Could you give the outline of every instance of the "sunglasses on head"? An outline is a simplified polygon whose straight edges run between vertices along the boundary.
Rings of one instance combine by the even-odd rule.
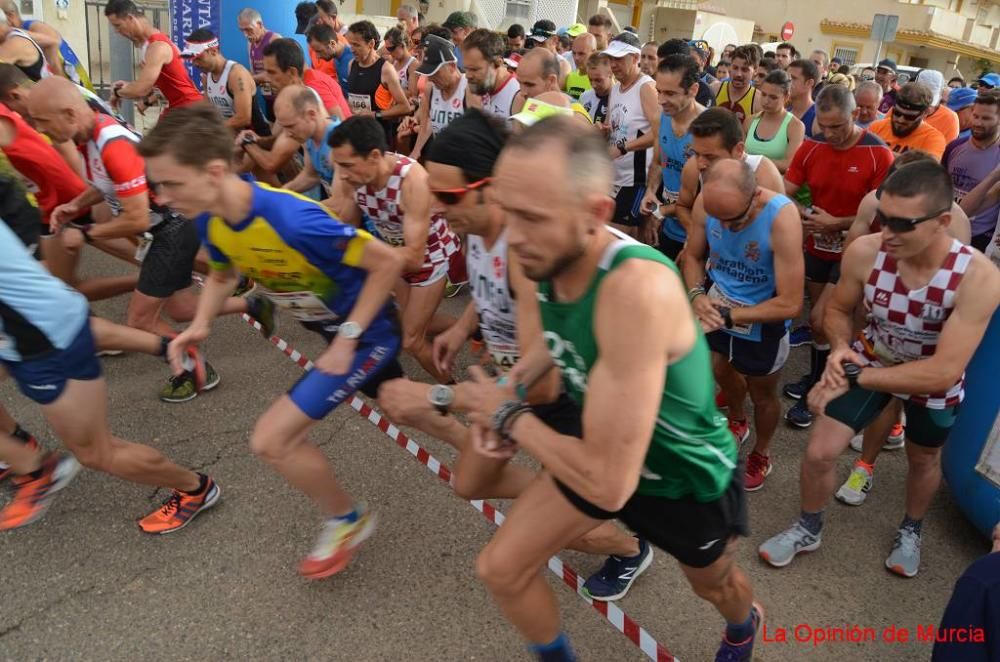
[[[491,181],[491,177],[486,177],[460,188],[444,189],[431,189],[431,194],[440,201],[444,205],[451,206],[459,204],[467,193],[485,186]]]
[[[886,227],[895,233],[907,233],[915,230],[917,225],[938,218],[943,214],[951,210],[951,206],[933,213],[919,218],[910,218],[887,216],[878,208],[876,209],[875,216],[881,226]]]

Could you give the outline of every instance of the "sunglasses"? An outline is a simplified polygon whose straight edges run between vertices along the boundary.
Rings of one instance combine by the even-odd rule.
[[[915,121],[922,115],[925,109],[917,109],[905,111],[902,111],[898,105],[893,108],[893,115],[905,121]]]
[[[716,217],[721,223],[730,224],[738,223],[744,219],[750,211],[757,197],[756,191],[751,197],[745,209],[737,216],[730,218],[726,218]]]
[[[881,210],[877,208],[875,214],[875,219],[878,220],[882,227],[886,227],[895,233],[907,233],[915,230],[917,225],[938,218],[943,214],[952,210],[950,206],[923,217],[915,218],[894,217],[885,215]]]
[[[486,177],[460,188],[444,189],[431,189],[430,193],[443,204],[447,206],[453,206],[459,204],[466,194],[474,190],[484,187],[491,181],[491,177]]]

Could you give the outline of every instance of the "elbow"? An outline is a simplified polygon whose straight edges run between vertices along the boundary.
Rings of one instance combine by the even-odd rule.
[[[599,483],[594,491],[592,503],[602,509],[612,513],[620,511],[634,494],[638,486],[638,475],[633,479],[625,478]]]
[[[934,393],[945,393],[955,385],[962,377],[964,370],[956,370],[952,364],[946,367],[936,368],[929,371],[926,389]]]

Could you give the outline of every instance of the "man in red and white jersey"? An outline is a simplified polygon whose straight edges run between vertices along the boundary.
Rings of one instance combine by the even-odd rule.
[[[56,208],[50,216],[54,225],[63,226],[94,204],[105,201],[112,210],[112,220],[88,226],[73,225],[62,228],[63,243],[68,249],[79,248],[95,239],[142,236],[135,258],[141,263],[138,283],[129,304],[127,325],[162,335],[171,335],[173,331],[160,316],[165,311],[174,321],[190,321],[196,312],[197,300],[191,288],[195,257],[201,247],[194,225],[166,208],[155,203],[145,173],[145,163],[136,148],[139,137],[113,118],[90,108],[73,83],[61,78],[49,78],[39,83],[29,101],[29,110],[39,129],[55,141],[72,140],[79,148],[85,160],[89,187],[71,201]],[[206,363],[203,375],[190,371],[172,379],[159,396],[166,402],[183,402],[218,384],[219,376]],[[231,297],[224,309],[226,313],[248,312],[246,300]]]
[[[171,108],[182,107],[204,99],[191,79],[176,45],[167,36],[152,25],[138,6],[131,0],[109,0],[105,7],[105,15],[113,29],[142,50],[142,65],[136,81],[116,81],[112,86],[112,102],[116,103],[123,99],[139,100],[141,109],[155,89],[159,89]]]
[[[900,400],[906,415],[906,450],[908,466],[905,513],[884,566],[900,576],[913,577],[919,570],[922,523],[941,481],[941,453],[965,394],[964,373],[1000,301],[1000,273],[987,257],[949,235],[954,193],[949,173],[937,163],[924,161],[905,166],[884,181],[876,213],[882,232],[857,238],[844,253],[840,277],[825,311],[825,330],[833,348],[821,380],[808,394],[809,405],[818,416],[801,466],[801,511],[794,525],[765,542],[758,550],[762,558],[777,568],[790,564],[796,555],[820,547],[824,506],[834,492],[838,457],[848,446],[853,435],[870,425],[893,400]],[[862,305],[870,312],[866,329],[854,337],[854,311]]]
[[[423,368],[439,382],[453,381],[434,363],[432,347],[426,336],[430,321],[443,298],[450,268],[461,263],[460,240],[449,228],[444,216],[431,213],[431,197],[424,168],[413,159],[388,151],[386,136],[379,122],[370,116],[355,116],[335,128],[329,140],[336,173],[331,204],[344,222],[359,225],[364,215],[373,223],[379,237],[405,256],[403,281],[396,291],[396,299],[402,310],[403,348],[416,358]]]

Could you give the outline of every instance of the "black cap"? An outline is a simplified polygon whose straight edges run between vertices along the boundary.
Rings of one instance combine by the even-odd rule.
[[[446,40],[434,34],[430,34],[421,42],[424,49],[424,58],[423,62],[416,70],[418,74],[429,76],[434,75],[441,67],[450,62],[452,63],[457,62],[457,57],[455,53],[455,46],[450,40]]]
[[[897,65],[895,61],[889,58],[887,58],[882,60],[878,63],[877,68],[888,69],[895,73],[897,72]]]
[[[540,42],[544,42],[556,34],[556,26],[554,22],[545,18],[534,23],[529,36],[534,40]]]
[[[315,2],[300,2],[295,9],[295,14],[297,21],[296,34],[305,34],[311,24],[312,19],[317,15],[319,10]]]

